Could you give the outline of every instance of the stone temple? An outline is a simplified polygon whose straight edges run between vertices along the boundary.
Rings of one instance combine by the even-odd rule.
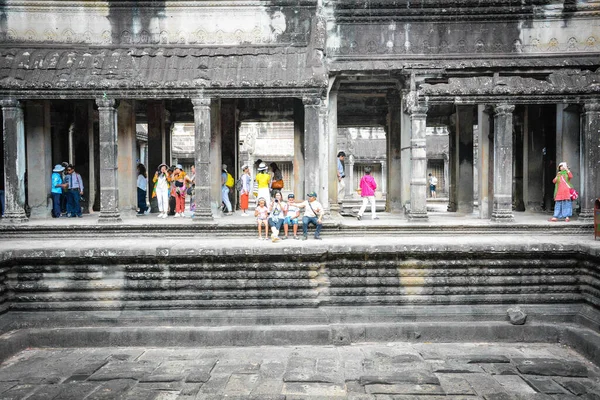
[[[600,244],[592,235],[600,194],[600,0],[247,0],[132,1],[0,0],[0,87],[3,213],[0,235],[0,398],[375,399],[543,399],[600,398]],[[322,241],[257,242],[255,220],[221,215],[221,164],[237,178],[242,166],[260,159],[281,163],[287,187],[300,200],[313,190],[326,210]],[[187,218],[158,220],[151,215],[135,218],[137,163],[147,164],[150,176],[162,162],[196,166],[194,210]],[[50,219],[50,177],[55,164],[73,163],[85,182],[82,219]],[[561,161],[569,163],[580,198],[573,202],[573,222],[551,223],[556,169]],[[373,167],[380,221],[356,221],[357,181],[367,165]],[[337,152],[345,150],[346,191],[338,196]],[[441,199],[429,199],[428,178],[432,171],[439,179]],[[153,214],[158,205],[148,198]]]

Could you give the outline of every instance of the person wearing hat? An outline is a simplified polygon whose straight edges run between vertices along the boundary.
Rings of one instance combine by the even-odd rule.
[[[320,233],[322,228],[322,220],[324,212],[323,206],[316,200],[317,195],[314,191],[307,194],[308,200],[298,204],[297,206],[300,208],[304,208],[304,216],[302,220],[303,224],[303,235],[302,240],[307,240],[309,223],[315,225],[316,227],[314,238],[321,241]]]
[[[61,164],[57,164],[54,168],[51,177],[51,194],[53,205],[51,215],[54,218],[59,218],[61,215],[61,198],[65,185],[63,181],[62,172],[66,169]]]
[[[158,218],[167,218],[169,198],[170,175],[168,172],[168,166],[162,162],[158,167],[153,178],[154,185],[153,190],[152,197],[156,197],[158,205],[159,211]]]
[[[338,189],[338,202],[341,202],[345,188],[345,184],[344,180],[345,176],[344,164],[343,164],[346,155],[344,151],[340,151],[337,155],[338,160],[337,161],[337,167]]]
[[[185,205],[185,198],[187,191],[187,186],[186,175],[181,164],[176,164],[172,177],[171,191],[171,195],[175,198],[176,203],[175,208],[175,212],[174,216],[177,218],[184,217]]]
[[[229,198],[230,188],[229,182],[233,180],[233,177],[229,178],[231,175],[228,173],[226,164],[222,164],[221,182],[222,184],[222,196],[221,200],[224,205],[224,208],[228,211],[223,215],[232,215],[232,207],[231,202]]]
[[[242,186],[240,192],[240,207],[242,211],[242,216],[248,216],[247,211],[249,207],[249,198],[251,179],[250,173],[250,169],[248,165],[242,165],[242,173],[241,178]]]
[[[267,208],[269,208],[271,200],[270,193],[270,188],[271,176],[267,173],[268,168],[264,162],[261,162],[259,165],[257,174],[256,179],[258,186],[258,193],[257,198],[264,198],[266,203]]]
[[[554,193],[555,207],[553,216],[550,220],[551,222],[555,222],[564,217],[565,222],[569,222],[572,215],[572,203],[570,190],[572,187],[570,181],[573,177],[573,175],[569,169],[566,162],[561,162],[558,167],[558,171],[556,176],[552,181],[555,185]]]
[[[284,228],[284,235],[281,239],[287,239],[288,235],[288,231],[290,224],[293,228],[293,239],[299,239],[297,235],[298,223],[298,219],[300,214],[300,210],[295,202],[295,195],[291,192],[287,197],[288,201],[284,206],[285,217],[283,226]]]

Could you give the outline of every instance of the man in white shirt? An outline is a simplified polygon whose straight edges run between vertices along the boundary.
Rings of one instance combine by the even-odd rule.
[[[297,208],[304,208],[304,216],[302,220],[303,224],[303,236],[302,240],[307,240],[308,232],[308,227],[310,223],[316,226],[316,229],[314,239],[321,240],[320,236],[320,232],[322,228],[322,219],[324,212],[323,207],[316,199],[317,195],[314,191],[307,194],[308,200],[297,204]]]
[[[438,183],[438,179],[430,173],[429,176],[429,184],[431,196],[432,198],[436,198],[436,187]]]

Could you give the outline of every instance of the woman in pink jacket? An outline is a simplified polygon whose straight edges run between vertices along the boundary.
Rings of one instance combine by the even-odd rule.
[[[376,211],[375,198],[374,196],[377,185],[374,179],[371,175],[371,167],[365,167],[365,175],[362,177],[360,182],[361,196],[363,199],[363,203],[361,207],[357,216],[357,220],[361,220],[367,205],[367,202],[370,201],[371,205],[372,220],[379,219],[376,215]]]
[[[570,194],[571,185],[570,181],[573,177],[573,175],[570,171],[566,162],[561,162],[559,165],[557,174],[553,181],[555,185],[554,195],[555,205],[554,214],[550,221],[555,222],[563,218],[564,218],[565,222],[569,222],[572,214],[572,202]]]

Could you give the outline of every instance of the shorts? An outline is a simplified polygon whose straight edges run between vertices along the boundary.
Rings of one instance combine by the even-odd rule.
[[[431,191],[435,191],[436,189],[436,185],[431,185],[429,186],[430,190]]]
[[[284,222],[284,224],[291,225],[298,225],[298,218],[296,218],[290,219],[289,217],[285,217]]]

